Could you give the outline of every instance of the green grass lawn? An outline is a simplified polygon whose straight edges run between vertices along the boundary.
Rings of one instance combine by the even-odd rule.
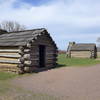
[[[88,66],[98,64],[100,63],[100,61],[95,59],[81,58],[66,58],[66,55],[64,54],[59,54],[58,57],[58,67],[59,67],[63,66],[61,67],[66,66]]]
[[[17,76],[17,74],[13,73],[4,72],[0,72],[0,80],[5,80],[13,78]]]

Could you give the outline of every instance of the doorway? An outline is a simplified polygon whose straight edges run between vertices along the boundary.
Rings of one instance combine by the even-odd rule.
[[[46,50],[45,49],[47,48],[43,45],[39,45],[39,67],[41,68],[45,67],[45,55],[46,53],[45,54]]]

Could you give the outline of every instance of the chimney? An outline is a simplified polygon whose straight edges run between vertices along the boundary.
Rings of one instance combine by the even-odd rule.
[[[66,52],[67,56],[67,57],[71,57],[71,55],[70,51],[72,46],[76,44],[75,42],[69,42],[69,45],[67,49],[67,54]]]
[[[71,47],[77,43],[74,42],[69,42],[69,46]]]

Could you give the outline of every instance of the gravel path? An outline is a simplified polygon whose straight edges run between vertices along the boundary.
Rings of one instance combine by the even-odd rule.
[[[27,76],[19,78],[18,78],[15,80],[13,80],[13,84],[14,84],[27,90],[30,90],[37,93],[44,93],[55,96],[61,98],[61,100],[100,100],[100,64],[98,65],[87,67],[67,67],[55,69],[50,70]]]

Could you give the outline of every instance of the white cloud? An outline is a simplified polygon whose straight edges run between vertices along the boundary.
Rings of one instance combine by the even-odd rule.
[[[0,21],[7,20],[15,20],[21,23],[22,24],[24,24],[30,28],[45,27],[47,28],[55,40],[59,47],[65,49],[64,46],[69,41],[76,40],[74,41],[83,42],[95,42],[97,37],[99,37],[100,29],[99,31],[100,23],[100,16],[99,11],[100,13],[100,6],[99,8],[100,2],[99,0],[77,0],[56,0],[56,2],[48,3],[46,6],[45,4],[40,6],[33,6],[30,4],[25,3],[17,0],[0,0],[0,11],[1,15],[0,17]],[[14,3],[19,3],[21,6],[18,8],[14,8]],[[61,43],[65,44],[62,47]],[[88,41],[86,40],[87,38],[88,40]]]

